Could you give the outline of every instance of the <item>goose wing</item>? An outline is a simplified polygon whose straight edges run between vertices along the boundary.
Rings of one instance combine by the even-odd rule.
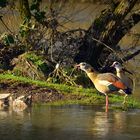
[[[122,82],[120,78],[115,75],[111,73],[106,73],[102,74],[99,74],[97,77],[98,80],[100,84],[105,85],[109,87],[112,87],[112,89],[116,88],[121,89],[126,89],[127,88],[125,84]]]

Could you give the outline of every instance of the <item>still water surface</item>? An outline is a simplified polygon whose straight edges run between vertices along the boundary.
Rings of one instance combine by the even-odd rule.
[[[33,107],[23,112],[17,112],[2,110],[0,112],[0,140],[92,140],[92,139],[96,140],[100,139],[111,140],[136,140],[140,139],[140,110],[134,110],[125,112],[121,111],[110,111],[108,114],[104,112],[104,109],[98,107],[92,106],[71,105],[69,106],[42,106],[37,107]]]
[[[11,110],[0,110],[0,140],[94,140],[140,140],[140,110],[133,110],[125,112],[121,111],[110,111],[107,115],[101,107],[93,106],[89,106],[71,105],[69,106],[47,106],[33,107],[22,112],[15,112]],[[104,5],[84,5],[80,4],[78,5],[69,7],[68,9],[64,9],[65,16],[69,15],[73,16],[72,19],[76,22],[71,22],[66,24],[65,26],[70,28],[74,28],[75,26],[79,28],[88,28],[91,24],[93,20],[100,12],[104,7]],[[20,23],[20,19],[16,13],[12,15],[14,16],[8,15],[8,18],[4,16],[4,21],[7,25],[13,32],[17,32],[17,28]],[[130,45],[131,39],[127,36],[120,44]],[[139,88],[137,88],[135,92],[135,98],[140,99]],[[0,33],[6,32],[2,23],[0,23]],[[135,32],[140,32],[140,25],[139,23],[135,29]],[[85,9],[80,12],[75,11],[81,9],[81,8]],[[139,62],[139,56],[137,61]]]

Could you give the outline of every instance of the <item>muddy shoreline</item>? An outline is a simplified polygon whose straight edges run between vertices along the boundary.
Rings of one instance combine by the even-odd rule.
[[[10,81],[8,82],[0,82],[0,94],[5,93],[9,93],[13,94],[13,95],[15,98],[20,96],[23,95],[32,95],[32,103],[52,103],[58,101],[62,101],[66,100],[64,101],[71,100],[81,100],[85,98],[87,96],[81,95],[77,95],[79,94],[75,95],[70,93],[69,94],[61,93],[60,91],[47,87],[41,87],[34,85],[27,84],[23,83],[18,83]]]

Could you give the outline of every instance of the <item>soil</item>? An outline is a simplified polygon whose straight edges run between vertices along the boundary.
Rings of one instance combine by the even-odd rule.
[[[9,93],[13,94],[13,95],[15,98],[21,95],[32,95],[32,103],[47,103],[54,102],[62,100],[81,100],[85,97],[84,96],[72,94],[71,93],[67,94],[61,93],[61,92],[54,89],[53,89],[46,87],[41,87],[34,85],[27,84],[23,83],[19,83],[18,81],[18,83],[11,81],[1,82],[0,80],[0,94],[3,93]]]

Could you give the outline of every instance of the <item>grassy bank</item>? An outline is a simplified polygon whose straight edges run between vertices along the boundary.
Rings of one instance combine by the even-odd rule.
[[[105,103],[105,98],[104,96],[99,94],[94,88],[90,88],[74,87],[66,85],[48,83],[44,81],[32,80],[25,77],[16,76],[9,74],[0,74],[0,85],[5,84],[7,84],[6,88],[1,86],[1,88],[2,92],[3,92],[8,89],[11,89],[8,91],[15,92],[20,92],[25,89],[24,93],[28,92],[33,94],[39,98],[40,95],[43,99],[43,103],[51,105],[55,105],[74,104],[95,105],[104,105]],[[127,106],[122,106],[123,98],[123,96],[115,95],[112,94],[109,96],[110,108],[117,109],[131,109],[136,108],[136,109],[140,108],[140,102],[139,102],[132,98],[134,97],[129,97]],[[22,85],[22,88],[20,87],[19,88],[17,87]],[[28,88],[30,87],[37,87],[35,88]],[[21,91],[19,91],[20,88]],[[46,101],[45,99],[46,97]],[[48,99],[49,97],[49,101]]]
[[[15,76],[10,74],[0,74],[0,81],[4,81],[3,82],[8,80],[12,80],[17,82],[28,83],[26,84],[34,85],[42,87],[46,87],[53,88],[60,91],[60,92],[67,93],[81,93],[88,94],[88,93],[90,94],[96,91],[95,89],[91,89],[89,88],[87,89],[74,87],[66,85],[60,84],[54,84],[43,81],[29,79],[29,78],[19,76]]]

